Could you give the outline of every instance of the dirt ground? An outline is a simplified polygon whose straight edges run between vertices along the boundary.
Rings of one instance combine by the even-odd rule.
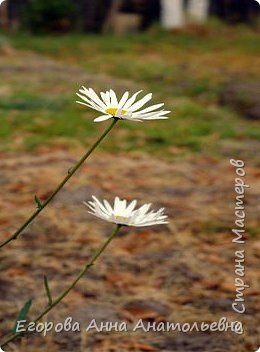
[[[246,242],[243,246],[232,243],[235,217],[234,213],[235,201],[234,185],[235,171],[229,162],[230,156],[217,161],[205,156],[188,156],[183,159],[165,160],[141,154],[119,155],[96,153],[80,170],[53,202],[19,238],[1,251],[0,307],[1,311],[0,329],[2,337],[13,325],[18,311],[26,300],[34,298],[30,319],[36,316],[46,304],[43,283],[43,274],[48,276],[53,294],[57,296],[70,283],[81,268],[112,231],[113,225],[95,218],[88,214],[82,202],[93,195],[111,200],[117,195],[124,198],[153,203],[155,208],[164,206],[169,217],[169,225],[144,228],[123,228],[96,264],[62,303],[48,315],[48,320],[58,323],[70,316],[81,324],[82,332],[51,332],[45,337],[35,334],[5,348],[6,351],[63,351],[106,352],[111,351],[224,352],[255,352],[260,345],[259,336],[259,286],[257,281],[260,243],[256,235],[259,192],[259,171],[253,157],[246,161],[246,182],[251,186],[246,193]],[[5,239],[34,210],[33,197],[36,192],[41,200],[46,199],[57,183],[82,154],[84,149],[66,151],[40,148],[33,153],[15,155],[2,153],[0,160],[1,177],[0,219],[1,239]],[[83,331],[91,320],[134,323],[140,319],[151,322],[217,322],[222,316],[230,321],[241,320],[244,325],[244,335],[239,335],[232,332],[146,332],[142,331],[112,332]],[[234,271],[235,251],[239,249],[245,249],[245,282],[251,286],[245,292],[246,313],[236,314],[231,307],[235,297]]]

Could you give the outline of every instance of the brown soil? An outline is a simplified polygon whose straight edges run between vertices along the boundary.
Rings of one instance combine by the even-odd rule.
[[[82,332],[49,333],[46,337],[35,334],[5,348],[6,351],[87,351],[123,351],[224,352],[255,352],[259,346],[259,301],[257,297],[257,268],[260,244],[254,233],[257,226],[257,200],[260,188],[256,165],[246,164],[246,181],[251,187],[246,193],[246,245],[232,244],[235,215],[234,168],[226,158],[219,162],[203,156],[190,157],[180,160],[163,160],[141,155],[131,156],[98,154],[87,162],[56,199],[22,235],[1,251],[0,303],[1,311],[1,335],[5,334],[13,325],[19,309],[27,299],[34,298],[30,319],[37,315],[46,304],[43,285],[43,274],[48,276],[54,296],[58,295],[73,279],[95,250],[102,244],[113,229],[113,225],[97,219],[88,214],[81,201],[90,199],[92,194],[111,200],[116,195],[129,199],[137,199],[141,202],[153,202],[156,208],[164,206],[170,220],[168,226],[156,226],[148,228],[124,228],[96,264],[62,303],[47,318],[57,323],[69,316],[81,323]],[[45,149],[31,155],[2,155],[0,163],[1,175],[0,221],[1,239],[5,239],[34,210],[33,197],[36,192],[42,200],[46,198],[70,167],[82,154],[83,150],[65,151]],[[240,335],[230,332],[146,332],[108,332],[84,331],[90,320],[127,322],[131,325],[141,318],[145,321],[154,322],[167,321],[184,323],[218,321],[222,316],[231,321],[239,320],[244,323],[244,334]],[[244,281],[251,286],[245,292],[246,314],[238,314],[233,311],[232,303],[235,298],[234,272],[235,250],[245,249],[246,267]]]

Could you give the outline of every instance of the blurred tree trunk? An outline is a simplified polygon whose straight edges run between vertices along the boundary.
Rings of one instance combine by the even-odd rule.
[[[0,28],[4,28],[7,29],[8,27],[9,22],[8,13],[8,6],[7,1],[5,1],[1,4],[0,9]]]
[[[123,1],[121,0],[112,0],[109,11],[108,12],[106,20],[104,22],[102,30],[103,33],[107,33],[113,26],[113,24],[120,9],[122,5]]]
[[[184,26],[185,22],[184,9],[184,5],[183,0],[161,0],[161,23],[163,28],[168,29],[174,29],[179,28]]]
[[[203,22],[207,19],[209,11],[209,0],[189,0],[188,5],[187,11],[190,18],[195,21],[198,22]]]

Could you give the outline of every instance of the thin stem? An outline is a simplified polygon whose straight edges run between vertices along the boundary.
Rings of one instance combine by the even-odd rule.
[[[106,248],[108,245],[114,238],[120,229],[122,225],[118,224],[117,224],[110,236],[100,249],[96,252],[90,261],[90,262],[85,265],[76,278],[69,287],[56,298],[51,305],[50,305],[41,313],[35,318],[33,322],[35,323],[39,321],[41,319],[50,311],[64,299],[68,294],[76,285],[81,278],[83,277],[90,267],[94,265],[95,262],[102,253]],[[3,347],[20,336],[23,335],[29,332],[19,332],[11,336],[2,342],[1,347]]]
[[[52,297],[50,289],[48,280],[47,276],[44,276],[44,283],[46,294],[48,298],[48,304],[51,305],[52,303]]]
[[[18,228],[13,235],[6,240],[0,244],[0,248],[4,247],[6,245],[13,240],[17,239],[17,238],[22,232],[42,211],[53,199],[68,181],[81,166],[84,162],[91,154],[106,136],[111,130],[117,122],[119,120],[116,118],[114,118],[111,124],[104,132],[100,137],[93,145],[77,163],[75,166],[68,171],[68,174],[61,182],[45,202],[43,202],[39,208],[25,221],[23,225]]]

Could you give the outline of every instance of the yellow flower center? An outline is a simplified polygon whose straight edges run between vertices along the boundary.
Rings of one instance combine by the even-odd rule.
[[[124,222],[125,221],[129,218],[127,217],[116,215],[115,218],[116,221]]]
[[[111,116],[116,116],[116,114],[119,109],[115,108],[110,108],[106,109],[106,111],[107,113],[113,115]],[[127,111],[125,110],[121,110],[120,115],[122,115],[126,114]]]

